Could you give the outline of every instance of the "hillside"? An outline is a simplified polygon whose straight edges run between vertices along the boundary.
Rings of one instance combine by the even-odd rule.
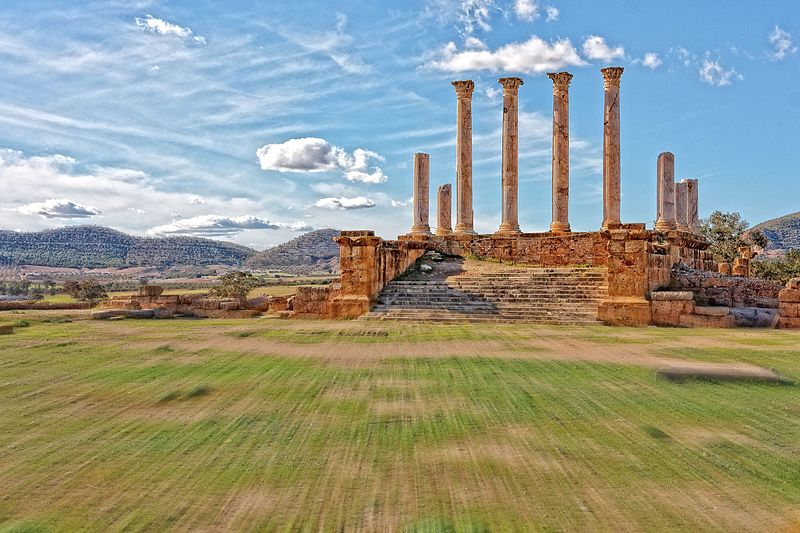
[[[793,249],[800,249],[800,212],[795,213],[763,222],[753,227],[752,229],[760,229],[768,240],[769,244],[766,250],[769,255],[774,255],[781,254]]]
[[[339,245],[332,239],[339,236],[339,230],[331,229],[320,229],[305,234],[275,247],[257,253],[246,261],[246,266],[253,269],[259,269],[280,270],[297,274],[308,274],[339,273]]]
[[[0,265],[21,264],[70,268],[91,268],[144,266],[163,268],[174,266],[230,265],[237,267],[256,252],[246,247],[227,242],[191,237],[146,238],[133,236],[105,227],[82,225],[35,232],[17,232],[0,230]]]

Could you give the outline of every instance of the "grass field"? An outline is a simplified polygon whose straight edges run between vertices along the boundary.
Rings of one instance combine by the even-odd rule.
[[[779,331],[583,328],[487,325],[414,325],[355,321],[321,322],[260,319],[233,321],[190,320],[102,322],[47,323],[53,312],[0,313],[0,322],[30,321],[0,342],[0,531],[278,530],[325,531],[693,530],[788,531],[800,528],[800,397],[797,385],[663,381],[654,375],[659,366],[677,360],[746,363],[774,367],[792,379],[800,379],[800,333]]]

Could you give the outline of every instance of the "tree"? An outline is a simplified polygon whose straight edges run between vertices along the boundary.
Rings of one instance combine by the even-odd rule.
[[[220,285],[211,289],[208,293],[213,296],[225,298],[233,298],[241,300],[246,300],[248,292],[260,284],[260,280],[251,273],[243,272],[232,272],[219,277]]]
[[[105,288],[94,278],[88,278],[81,280],[68,280],[63,283],[63,292],[71,296],[80,301],[87,301],[93,304],[101,300],[108,298]]]
[[[739,255],[739,248],[744,246],[759,245],[767,240],[760,231],[750,232],[758,236],[749,235],[745,233],[749,226],[748,222],[742,219],[740,214],[736,212],[728,212],[714,211],[710,217],[701,221],[701,232],[711,243],[709,250],[714,256],[717,261],[732,263]]]
[[[793,278],[800,277],[800,250],[789,250],[783,258],[760,261],[755,261],[751,263],[753,275],[760,278],[778,281],[785,283]]]

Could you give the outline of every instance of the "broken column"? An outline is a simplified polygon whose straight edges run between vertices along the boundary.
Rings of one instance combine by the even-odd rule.
[[[568,214],[569,194],[569,98],[568,89],[573,76],[565,71],[557,73],[549,73],[548,77],[553,81],[553,94],[554,98],[553,117],[552,164],[552,222],[550,228],[550,232],[570,232],[570,227]]]
[[[472,120],[471,107],[474,84],[473,80],[465,80],[452,82],[457,94],[457,129],[456,152],[456,220],[455,233],[464,234],[474,234],[472,198]]]
[[[699,192],[697,179],[686,179],[687,189],[687,216],[689,231],[699,234],[700,232],[698,192]]]
[[[624,69],[620,67],[608,67],[601,70],[604,80],[604,133],[603,156],[603,185],[604,215],[602,229],[609,229],[617,227],[621,224],[620,213],[621,181],[620,116],[619,94],[621,77]]]
[[[668,231],[676,229],[675,214],[675,193],[674,170],[674,155],[669,152],[664,152],[658,155],[657,164],[657,216],[655,227],[656,231]]]
[[[414,156],[414,173],[413,196],[413,223],[410,234],[415,235],[430,235],[429,216],[429,154],[423,153],[416,153]]]
[[[503,116],[502,139],[502,220],[497,233],[505,234],[512,233],[520,233],[518,218],[518,89],[525,82],[517,77],[505,77],[497,80],[503,87]]]
[[[676,230],[686,232],[690,231],[688,220],[688,180],[684,179],[675,184],[675,191],[674,196],[675,208]]]
[[[451,222],[452,189],[450,184],[440,185],[437,191],[437,224],[436,235],[448,235],[452,233]]]

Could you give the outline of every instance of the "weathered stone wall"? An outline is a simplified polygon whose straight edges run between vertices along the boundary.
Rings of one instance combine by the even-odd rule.
[[[697,301],[704,305],[732,307],[751,307],[774,308],[778,307],[778,295],[782,287],[780,283],[772,281],[752,278],[725,276],[716,272],[699,270],[682,266],[671,269],[669,287],[674,290],[683,291],[692,291]]]
[[[800,278],[793,278],[779,294],[779,316],[778,327],[784,329],[800,329]]]
[[[329,285],[321,286],[316,286],[298,287],[295,295],[292,301],[293,318],[328,318],[331,314],[331,302],[333,298],[339,294],[341,285],[338,281]]]

